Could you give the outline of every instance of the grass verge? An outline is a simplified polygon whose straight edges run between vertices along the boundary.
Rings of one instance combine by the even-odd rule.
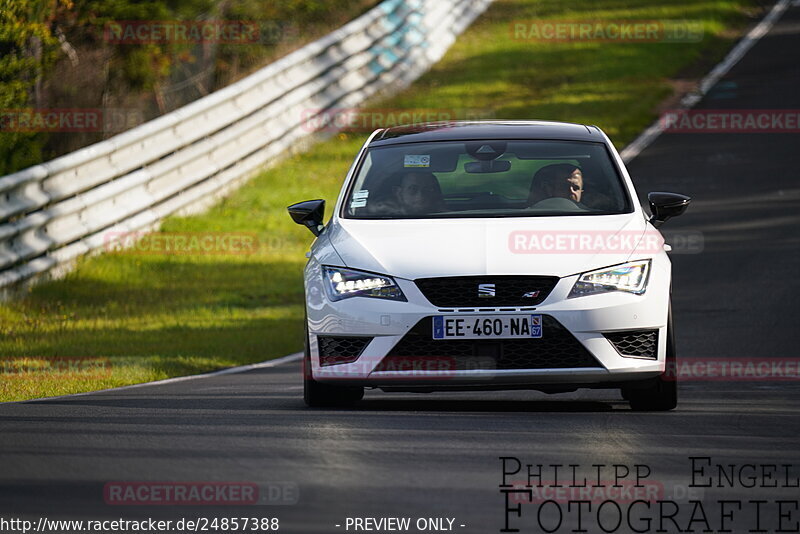
[[[200,372],[269,359],[297,351],[302,347],[302,265],[312,236],[307,230],[292,224],[284,209],[289,202],[324,197],[332,204],[349,165],[367,134],[342,134],[263,173],[203,215],[168,219],[161,229],[163,239],[179,236],[186,238],[242,232],[253,237],[258,246],[236,254],[215,246],[211,253],[178,255],[141,247],[80,260],[78,268],[62,279],[33,287],[23,298],[0,306],[0,400],[9,401],[92,390]],[[378,108],[445,109],[464,115],[504,118],[537,118],[597,124],[621,147],[655,118],[658,105],[674,93],[675,79],[699,74],[725,54],[739,30],[759,15],[752,0],[673,0],[654,4],[651,0],[573,1],[568,7],[558,0],[498,0],[458,41],[433,69],[402,94],[374,105]],[[702,24],[703,40],[684,43],[648,42],[557,42],[514,38],[512,23],[519,21],[566,21],[679,20]],[[50,357],[93,359],[107,364],[59,369],[46,363]]]

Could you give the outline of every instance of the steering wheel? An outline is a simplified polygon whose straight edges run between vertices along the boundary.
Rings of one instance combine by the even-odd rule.
[[[552,197],[540,201],[529,207],[529,208],[556,211],[587,211],[586,207],[570,199],[559,197]]]

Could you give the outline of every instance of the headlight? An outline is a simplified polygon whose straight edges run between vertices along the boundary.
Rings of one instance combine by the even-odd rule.
[[[322,270],[323,274],[323,281],[331,301],[336,301],[357,296],[388,299],[392,300],[407,301],[399,287],[391,277],[343,268],[330,267],[324,266]]]
[[[644,293],[647,286],[650,263],[650,259],[622,264],[612,267],[581,274],[567,298],[572,298],[615,291],[623,291],[638,294]]]

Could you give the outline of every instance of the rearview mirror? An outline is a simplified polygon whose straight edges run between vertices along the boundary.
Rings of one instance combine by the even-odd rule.
[[[649,192],[648,198],[651,214],[649,221],[655,226],[658,227],[670,218],[678,216],[684,213],[691,201],[690,197],[680,194],[668,192]]]
[[[468,173],[499,173],[508,171],[511,167],[511,162],[504,160],[493,160],[491,161],[480,161],[468,162],[464,164],[465,171]]]
[[[291,217],[295,223],[306,226],[315,236],[319,236],[322,232],[325,206],[325,200],[318,199],[305,201],[291,205],[287,209]]]

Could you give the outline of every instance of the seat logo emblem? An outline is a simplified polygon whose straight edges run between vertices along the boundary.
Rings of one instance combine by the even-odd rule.
[[[496,284],[490,283],[484,284],[478,284],[478,298],[492,298],[496,296]]]

